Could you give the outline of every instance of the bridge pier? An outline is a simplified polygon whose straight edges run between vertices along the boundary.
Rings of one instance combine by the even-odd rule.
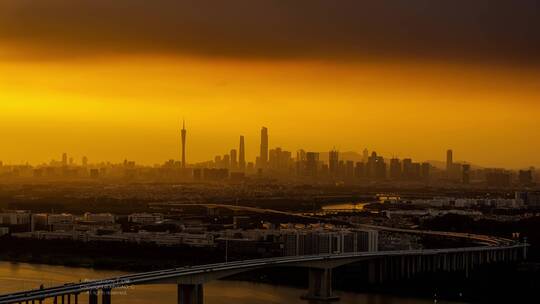
[[[91,304],[98,304],[98,290],[90,290],[89,293],[89,299],[88,303]]]
[[[201,284],[178,284],[178,304],[204,304],[204,298],[203,285]]]
[[[309,284],[308,293],[301,298],[308,300],[323,301],[334,301],[339,300],[338,296],[333,295],[332,282],[332,269],[327,269],[309,268]]]
[[[377,262],[376,260],[372,260],[368,262],[368,275],[369,283],[373,284],[378,283],[378,277]],[[311,278],[311,273],[310,276]]]
[[[102,304],[111,304],[111,291],[113,291],[109,288],[104,288],[102,291]]]

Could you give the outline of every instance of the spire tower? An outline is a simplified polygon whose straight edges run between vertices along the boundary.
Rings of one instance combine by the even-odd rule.
[[[186,134],[187,132],[185,128],[185,120],[183,120],[182,124],[181,137],[181,141],[182,141],[181,145],[182,149],[181,153],[182,161],[181,160],[182,169],[185,169],[186,167],[186,157],[185,153],[186,143]]]

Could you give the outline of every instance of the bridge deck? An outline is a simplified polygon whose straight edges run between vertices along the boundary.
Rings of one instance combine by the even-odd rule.
[[[111,278],[79,283],[66,284],[62,286],[53,287],[44,289],[13,293],[0,296],[0,304],[15,303],[54,297],[69,294],[78,294],[99,289],[109,289],[117,287],[132,285],[151,284],[154,282],[209,273],[224,272],[234,270],[247,270],[262,267],[289,266],[309,262],[327,262],[343,260],[348,260],[400,256],[421,256],[458,253],[492,251],[515,249],[523,248],[527,244],[517,244],[508,246],[485,246],[461,248],[414,250],[389,251],[348,253],[344,254],[282,257],[240,261],[178,268],[134,274],[129,274]]]

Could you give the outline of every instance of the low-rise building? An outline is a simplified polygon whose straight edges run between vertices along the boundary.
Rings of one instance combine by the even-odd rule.
[[[163,214],[159,213],[136,213],[128,216],[128,221],[133,223],[140,224],[154,224],[159,222],[163,222],[164,218]]]
[[[0,224],[3,225],[23,225],[30,224],[31,219],[31,215],[30,212],[26,211],[18,210],[14,210],[16,211],[7,211],[0,213]]]
[[[87,221],[101,223],[110,223],[114,224],[115,222],[115,217],[113,214],[109,213],[99,213],[97,214],[89,213],[88,212],[84,214],[84,220]]]

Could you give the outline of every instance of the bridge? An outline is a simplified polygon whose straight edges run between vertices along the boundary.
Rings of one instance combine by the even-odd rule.
[[[135,285],[156,284],[174,284],[178,286],[178,304],[203,304],[203,284],[244,272],[271,267],[303,267],[308,269],[309,288],[305,296],[306,299],[329,301],[337,299],[332,290],[332,270],[338,267],[364,261],[368,261],[370,280],[383,280],[387,278],[409,278],[419,273],[442,271],[462,271],[466,277],[469,272],[480,265],[504,262],[516,262],[526,258],[528,244],[515,243],[508,245],[498,245],[443,249],[409,250],[346,253],[342,254],[281,257],[249,260],[185,267],[120,276],[106,279],[77,283],[71,283],[56,287],[24,291],[0,296],[0,304],[23,303],[44,303],[47,299],[56,304],[78,303],[80,295],[87,294],[89,304],[98,304],[98,297],[101,296],[101,304],[112,304],[112,289]]]
[[[126,275],[106,279],[75,283],[70,283],[60,286],[0,295],[0,304],[23,303],[43,303],[50,300],[55,304],[78,304],[79,296],[86,293],[89,304],[97,304],[100,296],[102,304],[112,304],[112,289],[136,285],[163,284],[176,284],[178,289],[178,304],[204,304],[204,283],[259,269],[275,267],[300,267],[308,269],[308,289],[304,297],[309,300],[330,301],[338,299],[332,291],[332,270],[338,267],[363,262],[368,263],[369,281],[374,282],[381,282],[388,279],[410,278],[417,274],[442,271],[447,272],[462,272],[466,278],[470,271],[482,265],[497,263],[514,263],[526,259],[528,244],[504,238],[476,234],[453,232],[418,230],[359,224],[343,223],[358,228],[364,228],[392,232],[466,239],[479,245],[474,247],[414,250],[403,250],[368,252],[266,258],[186,267]],[[328,220],[305,215],[260,208],[221,204],[191,204],[162,203],[154,205],[171,207],[190,206],[201,206],[211,208],[225,208],[252,212],[285,215],[314,220]]]

